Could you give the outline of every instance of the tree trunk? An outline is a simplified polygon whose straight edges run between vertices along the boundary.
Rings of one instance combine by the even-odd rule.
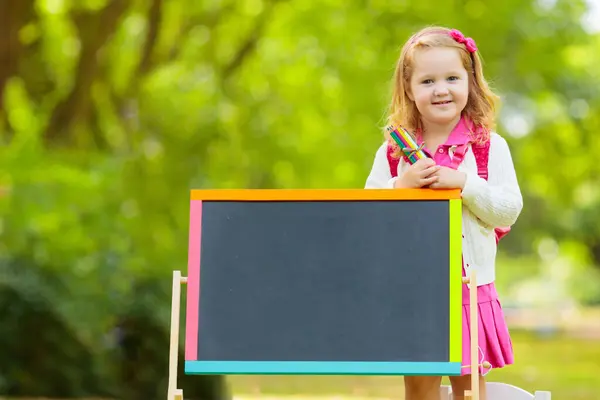
[[[8,122],[4,102],[4,91],[9,79],[17,73],[18,65],[20,56],[23,50],[23,45],[20,40],[19,35],[20,30],[30,21],[34,13],[34,0],[1,0],[0,3],[0,129],[5,123],[8,127]]]

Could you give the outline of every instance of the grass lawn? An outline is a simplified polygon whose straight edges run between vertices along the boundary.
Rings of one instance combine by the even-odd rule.
[[[529,333],[512,331],[516,360],[516,364],[503,369],[494,371],[487,376],[488,380],[509,383],[523,388],[532,392],[536,390],[551,390],[553,399],[584,400],[600,400],[600,339],[580,339],[556,336],[545,338]],[[402,377],[340,376],[231,376],[229,382],[235,400],[404,400],[403,392]],[[17,399],[21,400],[42,400],[40,399]],[[443,382],[448,384],[447,377]]]
[[[488,380],[510,383],[530,391],[541,390],[551,390],[553,399],[586,400],[600,400],[600,341],[591,339],[587,340],[556,336],[547,338],[524,332],[512,332],[516,363],[504,369],[494,371],[487,375]],[[241,400],[254,399],[268,400],[285,396],[288,400],[317,398],[326,399],[386,399],[403,400],[402,377],[337,376],[235,376],[229,379],[234,394]],[[447,378],[443,381],[448,384]]]

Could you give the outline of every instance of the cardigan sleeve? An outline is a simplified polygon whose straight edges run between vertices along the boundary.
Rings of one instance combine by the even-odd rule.
[[[468,173],[462,193],[463,204],[470,209],[472,213],[485,223],[495,228],[510,226],[515,223],[523,207],[523,201],[511,154],[506,140],[496,133],[492,133],[489,153],[488,168],[488,180],[483,179],[475,173]]]
[[[387,158],[387,144],[385,143],[380,146],[376,152],[371,170],[366,180],[365,189],[383,189],[394,188],[394,183],[397,178],[391,176],[389,165]]]

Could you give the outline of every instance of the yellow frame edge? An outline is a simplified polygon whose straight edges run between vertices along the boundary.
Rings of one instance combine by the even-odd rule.
[[[449,257],[450,261],[449,270],[449,293],[450,297],[449,302],[449,362],[462,362],[462,201],[459,199],[451,199],[449,202]]]

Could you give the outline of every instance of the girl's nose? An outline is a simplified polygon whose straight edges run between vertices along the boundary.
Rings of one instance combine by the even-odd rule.
[[[444,85],[439,85],[434,88],[434,95],[437,96],[441,96],[445,95],[449,93],[448,88]]]

